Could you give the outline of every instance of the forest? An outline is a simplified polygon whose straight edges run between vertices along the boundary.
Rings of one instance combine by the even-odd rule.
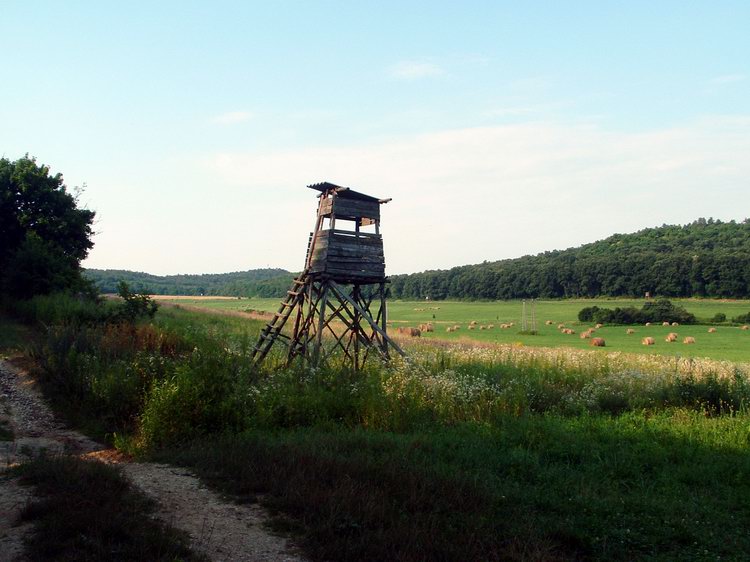
[[[537,255],[418,273],[391,276],[390,295],[394,299],[471,300],[499,300],[525,298],[643,297],[647,292],[654,296],[679,297],[750,298],[750,220],[725,222],[702,218],[686,225],[666,225],[629,234],[616,234],[602,240],[574,248],[545,252]],[[116,293],[118,281],[124,281],[135,290],[153,294],[238,296],[251,297],[279,297],[284,295],[294,275],[282,269],[260,269],[222,274],[158,276],[127,271],[87,269],[84,273],[103,293]]]
[[[84,276],[93,281],[101,293],[116,293],[119,281],[123,281],[136,291],[159,295],[234,296],[276,297],[285,294],[293,278],[293,274],[282,269],[267,268],[220,274],[188,274],[161,276],[123,270],[110,270],[88,269],[84,270]]]
[[[391,297],[399,299],[446,299],[497,300],[523,298],[575,298],[604,296],[619,297],[643,297],[648,291],[652,296],[682,297],[750,298],[750,221],[730,222],[702,218],[683,226],[666,225],[629,234],[616,234],[603,240],[570,249],[545,252],[537,255],[413,274],[391,276]]]

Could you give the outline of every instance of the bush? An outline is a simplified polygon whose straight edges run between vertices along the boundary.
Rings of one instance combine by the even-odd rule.
[[[597,306],[593,306],[591,307],[585,307],[578,313],[578,317],[579,321],[584,322],[592,322],[594,319],[594,315],[601,309]]]
[[[116,309],[113,314],[111,320],[117,322],[128,322],[132,323],[141,318],[153,318],[158,308],[158,304],[146,294],[135,293],[131,292],[126,282],[122,281],[118,285],[118,294],[124,300]]]
[[[725,322],[727,318],[726,314],[722,313],[717,313],[712,317],[711,321],[714,323],[721,323]]]
[[[640,310],[634,307],[609,309],[599,308],[595,306],[582,309],[579,313],[578,317],[581,322],[596,322],[604,324],[639,324],[649,322],[677,322],[681,324],[692,324],[696,322],[695,316],[679,306],[672,303],[667,299],[656,299],[658,300],[646,302]]]
[[[92,298],[84,294],[56,293],[55,294],[35,296],[27,300],[6,301],[3,307],[11,314],[23,322],[30,324],[40,323],[47,326],[64,324],[83,325],[104,322],[109,316],[109,308],[97,298]]]
[[[11,298],[20,299],[28,299],[35,295],[43,295],[66,290],[79,288],[83,283],[80,274],[78,263],[74,258],[66,255],[51,243],[43,240],[31,232],[26,237],[20,246],[10,255],[1,279],[3,292]]]
[[[750,323],[750,311],[749,313],[740,315],[736,317],[735,317],[731,320],[736,323],[743,324]]]

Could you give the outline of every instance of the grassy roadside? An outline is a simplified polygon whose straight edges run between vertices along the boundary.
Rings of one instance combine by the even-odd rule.
[[[10,356],[19,354],[28,347],[34,333],[30,328],[17,321],[11,319],[0,312],[0,359],[4,359]]]
[[[412,361],[352,373],[335,366],[317,370],[252,368],[247,354],[261,324],[238,318],[173,310],[160,312],[154,323],[128,327],[59,329],[51,331],[40,353],[49,390],[78,408],[89,419],[126,433],[121,443],[155,459],[192,467],[209,483],[246,501],[259,499],[282,516],[279,521],[297,532],[308,555],[319,560],[385,559],[402,560],[558,560],[562,559],[741,560],[750,549],[750,540],[740,530],[750,527],[749,372],[733,364],[617,354],[611,356],[568,350],[457,346],[411,345]]]
[[[86,461],[71,457],[46,458],[42,457],[15,468],[22,484],[35,486],[35,500],[23,509],[20,520],[34,523],[33,532],[26,542],[26,555],[33,561],[61,560],[97,562],[103,560],[134,561],[201,561],[206,559],[191,553],[186,536],[153,518],[154,504],[131,485],[116,468],[94,461]]]
[[[211,484],[246,501],[259,495],[268,507],[289,515],[302,528],[304,549],[316,560],[717,560],[740,560],[750,549],[750,538],[745,531],[750,520],[750,458],[747,453],[747,419],[711,419],[683,410],[655,416],[633,414],[616,418],[597,416],[574,419],[551,416],[508,417],[498,428],[465,424],[456,427],[404,433],[319,428],[278,431],[253,431],[240,435],[196,442],[189,447],[158,452],[157,459],[190,466]]]

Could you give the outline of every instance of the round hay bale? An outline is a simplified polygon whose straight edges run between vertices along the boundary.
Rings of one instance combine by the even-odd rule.
[[[746,330],[750,329],[750,326],[746,325],[743,325],[739,328],[742,330]]]
[[[674,327],[678,327],[679,325],[679,323],[677,322],[672,322],[672,324],[670,324]]]
[[[653,337],[645,337],[643,338],[642,339],[642,345],[650,346],[655,344],[655,341]]]
[[[717,332],[716,328],[712,327],[708,329],[708,333],[713,333]]]
[[[586,339],[591,338],[591,334],[587,331],[585,331],[580,334],[580,338],[582,339]]]
[[[650,327],[651,325],[651,323],[650,322],[646,322],[645,325],[646,327]]]
[[[694,344],[695,342],[695,338],[693,337],[688,336],[683,339],[683,344]]]
[[[603,338],[597,337],[591,339],[591,346],[601,347],[605,347],[605,341]]]
[[[626,334],[630,335],[635,333],[635,330],[631,328],[630,328],[626,330]]]

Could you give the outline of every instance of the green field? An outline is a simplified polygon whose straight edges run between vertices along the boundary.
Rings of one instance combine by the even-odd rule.
[[[606,299],[563,300],[535,301],[538,335],[521,334],[522,301],[471,302],[441,301],[437,302],[389,301],[387,314],[392,325],[417,326],[422,323],[432,322],[436,332],[424,334],[423,337],[455,340],[469,338],[477,341],[543,347],[557,347],[564,346],[581,349],[710,358],[738,362],[750,362],[750,333],[728,323],[716,325],[717,333],[708,333],[710,319],[717,313],[724,313],[728,319],[750,311],[750,301],[736,301],[689,299],[676,299],[672,301],[696,315],[700,324],[675,328],[658,326],[634,326],[635,334],[627,335],[625,326],[604,326],[594,334],[605,339],[606,348],[591,348],[589,340],[580,339],[579,333],[592,325],[579,323],[576,316],[582,308],[595,305],[604,308],[643,306],[643,300]],[[219,310],[246,311],[250,309],[260,311],[275,311],[278,307],[278,299],[252,299],[180,299],[180,304]],[[470,321],[475,321],[480,325],[495,324],[492,330],[467,330]],[[576,331],[576,335],[564,335],[556,328],[561,322]],[[670,331],[679,334],[678,342],[668,343],[663,340]],[[648,347],[641,344],[641,337],[652,336],[657,344]],[[697,342],[692,345],[682,345],[682,337],[693,336]],[[446,333],[445,328],[459,323],[462,329],[452,333]],[[499,324],[514,322],[514,327],[500,330]],[[544,324],[548,320],[553,321],[552,325]]]

